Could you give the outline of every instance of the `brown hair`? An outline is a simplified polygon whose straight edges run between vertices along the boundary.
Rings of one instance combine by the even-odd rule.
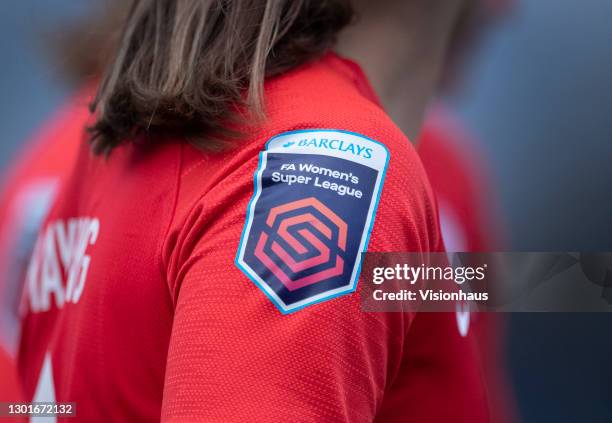
[[[319,56],[334,44],[337,32],[351,21],[353,12],[349,0],[134,0],[124,24],[114,57],[106,68],[96,97],[90,108],[96,113],[96,121],[90,129],[92,147],[95,154],[108,154],[121,143],[145,134],[147,141],[159,136],[176,136],[186,139],[199,148],[210,150],[220,147],[219,139],[238,134],[228,128],[233,123],[242,121],[238,111],[245,105],[255,118],[263,115],[263,82],[266,77],[277,75]]]

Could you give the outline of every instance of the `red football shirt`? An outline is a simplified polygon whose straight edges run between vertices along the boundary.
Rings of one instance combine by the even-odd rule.
[[[437,104],[429,112],[421,133],[417,149],[439,203],[440,217],[445,244],[448,251],[471,251],[478,252],[497,251],[500,247],[503,233],[499,219],[500,213],[490,182],[491,174],[479,148],[471,136],[443,105]]]
[[[501,250],[503,231],[500,215],[490,181],[491,175],[487,168],[487,163],[472,136],[453,116],[442,104],[438,104],[430,110],[424,125],[417,145],[417,149],[438,201],[441,228],[445,245],[448,251],[466,252],[492,252]],[[503,316],[492,313],[475,313],[469,314],[457,312],[457,329],[462,333],[473,331],[479,345],[487,383],[488,397],[493,420],[497,422],[516,422],[515,409],[509,382],[507,378],[503,337],[505,327]]]
[[[0,196],[0,284],[0,351],[0,373],[3,377],[0,383],[0,401],[17,401],[20,397],[20,390],[15,377],[15,360],[19,331],[19,306],[25,271],[40,226],[43,222],[58,188],[67,176],[76,155],[84,120],[87,116],[85,92],[81,92],[70,101],[70,105],[55,115],[31,141],[29,141],[3,177],[3,186]]]
[[[19,385],[13,358],[8,355],[1,346],[0,349],[0,402],[17,402],[22,400],[21,390]],[[8,421],[20,421],[17,419],[10,419]],[[7,421],[7,417],[3,417],[3,421]]]
[[[356,284],[360,251],[442,251],[434,199],[415,151],[376,103],[359,88],[366,83],[359,72],[336,56],[330,55],[265,83],[267,120],[226,153],[203,153],[180,139],[146,148],[141,142],[121,145],[107,158],[92,156],[87,143],[81,143],[75,168],[39,236],[26,279],[27,314],[24,318],[19,366],[28,399],[74,401],[82,421],[169,421],[453,421],[477,422],[489,420],[474,339],[458,335],[453,314],[362,313]]]

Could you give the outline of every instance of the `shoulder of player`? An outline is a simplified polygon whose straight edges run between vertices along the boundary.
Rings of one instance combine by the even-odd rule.
[[[267,150],[272,140],[292,138],[288,141],[299,143],[307,139],[323,138],[319,146],[331,147],[318,149],[316,153],[324,156],[332,153],[337,146],[350,152],[351,146],[349,140],[357,141],[354,147],[357,154],[366,144],[379,146],[385,151],[388,171],[387,178],[393,180],[398,178],[419,185],[424,179],[421,163],[411,143],[379,107],[365,99],[359,99],[360,105],[353,102],[349,108],[334,100],[334,107],[325,106],[318,109],[300,103],[300,110],[291,107],[293,102],[300,100],[293,97],[292,102],[286,103],[288,109],[294,110],[289,114],[269,112],[265,123],[253,131],[245,131],[241,140],[236,142],[232,148],[220,153],[204,153],[189,145],[185,145],[181,168],[181,182],[183,189],[191,191],[191,199],[204,196],[211,188],[222,189],[229,182],[235,183],[240,181],[251,184],[262,153]],[[344,144],[332,143],[326,146],[324,141],[328,138],[333,141],[337,138]],[[410,190],[410,186],[406,186],[402,189]]]
[[[385,111],[374,101],[360,91],[352,80],[328,67],[314,65],[269,83],[266,90],[266,109],[268,120],[265,125],[268,136],[293,130],[320,129],[334,129],[356,133],[384,144],[393,155],[408,155],[414,160],[418,160],[413,147],[409,140],[394,123]]]
[[[395,178],[395,173],[412,174],[412,178],[421,178],[417,173],[421,168],[419,159],[411,143],[380,106],[361,93],[353,81],[323,63],[316,62],[266,82],[265,90],[265,121],[254,128],[243,130],[244,136],[231,150],[218,154],[211,153],[203,154],[190,147],[186,148],[188,157],[183,161],[182,174],[192,180],[197,194],[205,194],[208,189],[226,178],[251,182],[261,152],[265,150],[270,140],[291,133],[298,133],[305,137],[311,132],[330,131],[356,137],[382,145],[387,152],[391,179]]]

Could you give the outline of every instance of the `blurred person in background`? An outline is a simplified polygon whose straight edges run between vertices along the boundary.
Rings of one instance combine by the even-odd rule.
[[[18,402],[22,400],[22,395],[16,370],[14,357],[8,355],[5,347],[1,347],[0,350],[0,401],[7,402]],[[8,422],[13,421],[9,419]]]
[[[14,374],[20,329],[19,310],[27,266],[38,231],[52,203],[55,194],[71,168],[77,149],[84,120],[78,118],[87,116],[85,104],[81,103],[81,107],[69,107],[59,113],[57,117],[23,148],[23,152],[14,162],[6,175],[0,201],[0,287],[0,361],[4,376],[0,388],[0,401],[20,399],[20,388],[14,384],[17,378],[9,376]]]
[[[112,416],[156,420],[164,397],[163,418],[221,420],[292,418],[359,421],[413,418],[428,421],[487,421],[477,361],[469,338],[460,338],[449,315],[426,315],[410,320],[405,342],[410,346],[402,358],[389,350],[370,355],[367,351],[388,341],[373,339],[378,324],[396,326],[400,316],[364,316],[355,307],[355,294],[282,316],[227,260],[235,231],[223,235],[213,218],[223,221],[223,231],[243,223],[247,197],[246,181],[251,180],[256,162],[248,157],[251,141],[241,140],[243,153],[212,153],[198,136],[212,129],[198,125],[216,121],[192,121],[187,111],[163,103],[151,109],[146,122],[129,113],[119,113],[127,103],[115,103],[107,85],[119,84],[143,57],[134,40],[167,26],[163,19],[152,25],[152,16],[160,18],[173,11],[162,2],[136,3],[124,34],[119,55],[105,76],[95,104],[107,114],[81,117],[83,106],[70,120],[76,128],[94,125],[93,151],[109,157],[105,159],[91,155],[82,130],[48,136],[50,140],[67,137],[80,144],[77,164],[50,218],[30,267],[27,311],[21,359],[27,398],[78,401],[80,415],[93,419]],[[374,128],[358,122],[381,118],[367,81],[355,65],[323,50],[311,51],[298,44],[304,63],[311,63],[296,73],[270,79],[265,85],[267,119],[257,128],[255,144],[284,129],[330,127],[364,132],[386,144],[395,156],[415,172],[407,179],[392,174],[407,171],[393,164],[388,177],[404,193],[420,183],[419,167],[404,137],[389,134],[391,124],[381,119]],[[144,181],[150,191],[152,179],[140,180],[147,168],[164,169],[169,151],[181,147],[185,171],[179,174],[186,191],[176,194],[181,201],[206,193],[207,202],[195,198],[196,210],[171,224],[164,248],[169,260],[187,260],[181,267],[165,270],[178,279],[169,299],[161,292],[145,292],[130,280],[133,291],[125,288],[122,260],[130,262],[130,276],[152,285],[158,276],[140,265],[148,264],[147,239],[134,220],[126,232],[125,221],[101,238],[101,221],[84,217],[73,223],[65,220],[87,209],[118,220],[129,216],[131,204],[120,201],[123,196],[141,199]],[[416,34],[413,23],[436,25],[437,33],[421,46],[402,44],[406,66],[430,70],[412,81],[416,92],[411,103],[411,133],[415,134],[429,94],[421,87],[433,87],[454,23],[468,2],[442,2],[435,6],[417,2],[387,9],[390,16],[401,12],[408,32]],[[403,200],[386,189],[382,200],[374,232],[371,245],[375,250],[439,250],[435,226],[409,206],[402,211]],[[408,222],[429,233],[416,244],[386,245],[398,232],[387,238],[382,231],[397,218],[400,228]],[[80,285],[78,300],[70,287],[56,284],[74,269],[67,263],[76,262],[87,272],[87,287]],[[291,29],[298,31],[303,44],[309,32],[299,25],[300,11],[297,5],[285,31],[268,48],[273,52],[291,39]],[[312,102],[319,108],[291,118],[282,130],[273,121],[284,115],[273,106],[281,99],[289,109]],[[154,215],[140,208],[133,218],[161,224],[166,194],[156,192]],[[336,360],[318,361],[299,346],[303,345],[354,363],[348,368]],[[66,236],[79,236],[90,244],[74,258],[69,255]],[[235,166],[235,182],[208,181],[218,163],[220,173]],[[425,187],[410,197],[435,216],[433,208]],[[246,308],[257,312],[257,325],[245,325],[235,320]],[[144,107],[133,86],[121,86],[133,108]],[[297,382],[277,379],[288,374],[299,380],[313,372],[321,372],[316,379],[302,381],[288,393],[286,388]],[[384,375],[389,371],[387,360],[397,362],[393,382],[386,387]],[[115,253],[129,243],[134,242],[139,255]],[[290,369],[284,353],[302,357],[302,363]],[[270,326],[276,328],[266,346],[251,336],[267,337]],[[96,257],[113,257],[113,266],[95,264]],[[164,55],[171,41],[153,37]],[[137,192],[118,188],[127,182],[141,186]],[[206,404],[184,397],[188,393],[208,398]],[[242,206],[224,210],[226,196]],[[242,349],[257,361],[243,366]],[[348,332],[331,330],[331,321],[345,325]],[[185,257],[173,257],[178,247],[192,251]],[[423,64],[414,47],[430,52]],[[223,253],[211,260],[200,254],[206,251]],[[204,282],[215,275],[219,286],[207,286]],[[376,372],[362,380],[359,368]],[[410,229],[399,242],[407,242],[415,236]],[[348,97],[360,107],[340,106]],[[197,148],[193,148],[176,138],[192,139]],[[307,389],[317,400],[308,400],[302,390]],[[316,89],[307,94],[293,85]],[[155,147],[156,134],[167,141]],[[165,358],[167,342],[170,346],[167,370]],[[77,233],[63,233],[63,224]],[[324,325],[310,335],[303,331]],[[256,390],[257,406],[249,400]],[[339,84],[339,91],[324,84]],[[150,380],[145,390],[135,389]],[[222,27],[230,24],[217,16]],[[228,240],[218,244],[213,236]],[[338,345],[350,341],[354,348]],[[435,406],[444,397],[445,407]],[[134,304],[130,292],[140,298]],[[331,104],[321,107],[323,97]],[[225,277],[213,270],[221,267]],[[313,7],[322,14],[326,7]],[[257,380],[258,387],[244,380]],[[284,194],[277,186],[274,195]],[[95,317],[101,312],[105,323]],[[111,210],[120,207],[120,216]],[[233,99],[240,106],[240,96]],[[166,36],[179,36],[171,31]]]
[[[438,90],[438,97],[428,109],[424,125],[417,141],[417,148],[438,199],[442,229],[447,251],[491,252],[504,250],[504,238],[503,221],[487,158],[481,150],[481,144],[454,114],[452,108],[446,105],[444,97],[463,95],[463,75],[471,57],[481,40],[492,27],[512,10],[512,0],[478,0],[468,9],[457,25],[442,74]]]
[[[417,149],[437,198],[440,215],[440,223],[446,250],[452,252],[493,252],[506,250],[504,223],[487,156],[481,151],[481,144],[454,114],[452,108],[448,107],[442,98],[446,96],[462,95],[462,78],[470,58],[487,32],[501,19],[509,14],[514,6],[512,0],[479,0],[469,9],[458,23],[441,77],[438,100],[430,106],[417,145]],[[494,422],[512,422],[518,420],[517,409],[507,367],[506,347],[507,329],[505,316],[492,313],[476,313],[466,314],[459,311],[457,315],[458,328],[463,331],[473,330],[479,343],[487,381],[489,402]]]
[[[375,91],[380,94],[381,103],[399,126],[407,132],[419,133],[413,139],[437,199],[440,215],[440,224],[446,249],[450,252],[492,252],[504,250],[504,231],[498,201],[494,191],[486,158],[480,150],[479,143],[445,103],[442,97],[462,94],[462,78],[470,58],[487,31],[512,10],[514,5],[512,0],[479,0],[470,3],[457,22],[437,84],[438,97],[428,108],[422,128],[417,127],[413,120],[412,106],[409,101],[413,92],[412,81],[418,77],[419,69],[408,68],[394,49],[394,41],[404,36],[400,14],[390,21],[386,15],[378,13],[379,3],[364,2],[358,22],[345,32],[341,41],[341,51],[358,60],[372,80]],[[500,422],[516,421],[516,409],[507,372],[504,340],[506,335],[504,319],[492,314],[473,313],[457,310],[457,330],[463,334],[474,330],[478,341],[487,379],[488,395],[493,421]],[[421,51],[421,55],[426,59],[428,51]]]
[[[0,373],[0,401],[16,401],[22,399],[20,387],[17,383],[16,366],[20,328],[20,309],[26,270],[39,229],[47,214],[55,197],[72,169],[79,145],[86,140],[83,128],[90,115],[88,111],[102,67],[109,59],[110,52],[117,37],[119,22],[127,12],[126,2],[113,2],[113,6],[104,8],[96,19],[87,20],[86,28],[80,21],[51,34],[51,43],[48,50],[56,53],[52,59],[61,64],[62,77],[66,78],[76,88],[75,93],[34,136],[23,145],[9,167],[4,173],[0,195],[0,295]]]

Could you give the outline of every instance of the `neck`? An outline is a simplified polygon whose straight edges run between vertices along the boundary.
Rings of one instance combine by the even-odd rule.
[[[436,88],[454,25],[459,12],[461,1],[438,1],[424,0],[422,1],[392,1],[377,10],[372,3],[379,2],[364,2],[362,11],[358,9],[362,19],[342,34],[339,45],[340,52],[358,61],[363,67],[389,115],[413,143],[417,139],[428,103]]]

